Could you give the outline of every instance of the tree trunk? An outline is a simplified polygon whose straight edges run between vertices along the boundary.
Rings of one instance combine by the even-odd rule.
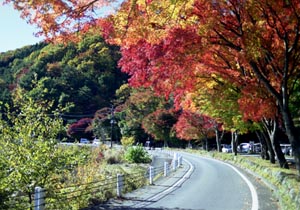
[[[289,105],[289,96],[290,98],[288,84],[290,83],[292,78],[288,75],[290,74],[289,69],[290,65],[289,61],[292,50],[297,50],[295,47],[296,45],[291,48],[287,43],[290,41],[285,40],[285,48],[284,63],[285,63],[281,80],[281,85],[280,92],[274,88],[270,82],[262,73],[259,68],[259,65],[254,61],[250,61],[249,64],[259,80],[264,84],[266,88],[275,98],[280,110],[281,116],[282,114],[283,121],[288,138],[293,150],[296,168],[298,172],[298,177],[300,180],[300,137],[298,134],[294,124],[293,119],[290,112]],[[297,35],[297,40],[299,37]],[[285,37],[288,39],[288,36]],[[296,69],[292,69],[293,71]]]
[[[275,138],[273,140],[273,144],[274,150],[277,156],[278,161],[281,168],[289,169],[289,167],[285,157],[281,149],[280,144],[277,137],[275,135]]]
[[[267,144],[265,144],[265,160],[270,160],[271,158],[270,157],[269,150]],[[273,159],[275,159],[274,157]]]
[[[231,134],[232,140],[231,139],[232,150],[235,156],[237,156],[237,147],[238,135],[238,131],[233,131],[231,132],[232,136]]]
[[[206,146],[206,151],[209,151],[208,143],[208,139],[206,135],[205,137],[205,145],[206,143],[205,148]]]
[[[164,141],[164,148],[168,148],[168,142],[165,138]]]
[[[300,180],[300,138],[297,133],[294,123],[288,109],[284,109],[284,107],[282,107],[282,109],[280,105],[281,110],[285,127],[287,136],[288,136],[289,141],[293,150],[294,157],[296,168],[298,172],[298,177]]]
[[[280,167],[288,169],[289,168],[286,160],[284,155],[281,150],[280,145],[277,138],[278,126],[277,120],[276,119],[274,120],[264,120],[265,129],[267,130],[271,143],[272,141],[272,146],[275,153]]]
[[[207,138],[205,138],[202,140],[202,144],[203,150],[208,151],[208,145]]]
[[[262,132],[263,137],[265,140],[267,145],[269,158],[270,162],[270,163],[275,164],[276,160],[275,159],[275,153],[273,149],[272,144],[268,135],[264,132]]]
[[[192,148],[191,140],[188,140],[188,147],[187,145],[188,149],[190,149]]]
[[[216,127],[215,129],[216,141],[217,147],[217,151],[220,152],[222,151],[221,145],[221,141],[223,137],[224,132],[223,130],[221,136],[220,133],[218,129]]]
[[[257,131],[255,132],[258,138],[261,145],[261,150],[260,154],[262,159],[266,160],[270,160],[270,156],[268,152],[268,147],[265,139],[262,133],[262,131]]]

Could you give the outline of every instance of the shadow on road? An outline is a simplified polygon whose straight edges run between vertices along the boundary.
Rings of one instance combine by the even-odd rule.
[[[131,199],[125,198],[124,197],[123,201],[127,200],[128,201],[133,201],[131,202],[136,203],[131,206],[122,206],[121,201],[120,203],[108,204],[101,204],[97,205],[82,209],[80,210],[138,210],[136,209],[141,210],[191,210],[193,209],[174,208],[156,207],[149,207],[147,206],[152,204],[150,203],[155,203],[156,201],[147,200],[130,198]],[[138,203],[143,203],[144,205],[137,207],[135,207],[135,204],[140,204]],[[205,210],[203,209],[196,209],[199,210]],[[194,208],[193,210],[195,210]]]
[[[138,210],[136,209],[141,210],[193,210],[191,209],[174,208],[155,207],[154,208],[148,207],[136,207],[138,208],[132,207],[126,207],[118,206],[120,207],[112,206],[108,206],[107,205],[103,206],[94,207],[88,208],[83,210]],[[203,209],[196,209],[199,210],[205,210]]]

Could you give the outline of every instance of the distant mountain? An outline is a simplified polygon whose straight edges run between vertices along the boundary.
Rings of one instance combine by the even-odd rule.
[[[3,104],[13,104],[13,93],[15,90],[20,89],[37,101],[53,101],[56,106],[69,107],[69,112],[64,114],[71,119],[93,116],[96,110],[109,106],[114,97],[116,90],[123,84],[127,82],[127,76],[121,72],[117,65],[120,56],[118,47],[106,44],[100,36],[88,36],[79,43],[71,43],[67,45],[55,45],[42,43],[21,48],[14,51],[9,51],[4,53],[0,53],[0,97],[0,108],[3,113],[5,110]]]

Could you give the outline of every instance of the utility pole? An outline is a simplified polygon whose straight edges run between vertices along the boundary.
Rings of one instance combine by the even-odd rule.
[[[110,122],[111,126],[111,137],[110,148],[114,147],[113,146],[113,130],[115,121],[114,114],[114,107],[115,106],[111,105],[111,118]]]

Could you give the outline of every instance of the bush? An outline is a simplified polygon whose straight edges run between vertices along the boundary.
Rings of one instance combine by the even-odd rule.
[[[142,146],[139,145],[135,147],[129,147],[125,154],[125,158],[128,162],[133,163],[149,163],[151,162],[151,158],[147,152],[146,152]]]
[[[104,157],[107,163],[110,164],[119,164],[125,162],[123,161],[124,155],[123,151],[122,151],[111,149],[104,151]]]

